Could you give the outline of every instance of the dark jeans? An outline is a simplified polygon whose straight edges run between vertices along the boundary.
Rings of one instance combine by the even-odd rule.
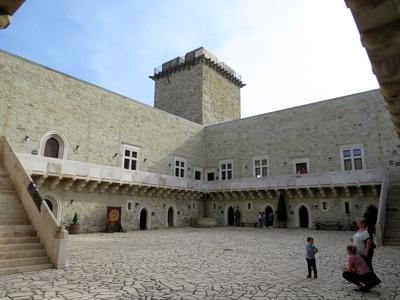
[[[314,272],[314,276],[316,276],[317,275],[316,262],[315,258],[313,259],[306,258],[308,269],[308,273],[311,277],[311,273],[312,271]]]
[[[372,256],[368,257],[366,257],[362,256],[362,257],[368,266],[370,271],[373,272],[372,261]]]
[[[343,276],[344,279],[354,284],[358,285],[362,282],[365,286],[367,284],[368,280],[368,273],[360,275],[360,274],[353,272],[343,272],[342,276]]]

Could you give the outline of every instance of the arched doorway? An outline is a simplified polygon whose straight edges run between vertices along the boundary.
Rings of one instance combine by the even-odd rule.
[[[233,226],[234,224],[234,209],[231,205],[228,209],[227,216],[228,220],[228,224],[229,226]]]
[[[373,205],[369,205],[371,206],[368,206],[363,216],[366,220],[368,229],[370,229],[374,234],[375,232],[375,227],[377,219],[378,211],[378,209]]]
[[[50,210],[53,214],[54,215],[53,205],[51,201],[47,199],[45,199],[45,201]]]
[[[47,140],[45,144],[44,155],[44,156],[49,157],[55,158],[59,158],[59,154],[60,146],[59,142],[54,138],[52,137]]]
[[[301,206],[299,210],[299,224],[300,228],[308,228],[309,226],[309,220],[308,211],[306,207],[305,206]]]
[[[140,225],[140,230],[146,230],[147,228],[147,210],[144,208],[143,208],[140,213],[139,221]]]
[[[174,211],[173,207],[171,207],[168,209],[167,216],[167,224],[170,228],[170,226],[174,226]]]
[[[47,194],[43,196],[44,203],[45,202],[55,218],[58,222],[61,222],[61,218],[62,212],[61,214],[62,209],[62,205],[59,199],[53,195]]]
[[[40,155],[42,155],[48,157],[63,159],[66,159],[68,145],[66,140],[64,136],[60,133],[56,131],[52,131],[47,133],[42,137],[40,145]]]
[[[266,220],[265,225],[266,227],[273,226],[273,211],[271,207],[269,206],[268,205],[265,209],[265,214]]]

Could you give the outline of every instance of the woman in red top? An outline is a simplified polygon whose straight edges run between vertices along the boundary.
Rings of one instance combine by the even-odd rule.
[[[369,268],[365,261],[361,256],[356,254],[357,250],[357,247],[352,245],[347,246],[348,260],[347,266],[344,270],[343,274],[343,278],[352,283],[357,285],[356,291],[367,291],[369,288],[367,284],[369,279]]]

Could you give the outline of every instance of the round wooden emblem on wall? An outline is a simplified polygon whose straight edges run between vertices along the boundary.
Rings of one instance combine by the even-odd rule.
[[[112,209],[109,213],[109,222],[112,223],[116,223],[119,219],[120,214],[118,210],[116,209]]]

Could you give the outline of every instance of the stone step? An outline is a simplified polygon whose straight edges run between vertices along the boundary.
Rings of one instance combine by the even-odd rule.
[[[0,225],[0,238],[5,237],[14,237],[27,236],[31,236],[35,234],[34,230],[32,225]]]
[[[27,236],[9,237],[0,237],[0,246],[9,246],[18,244],[19,245],[31,244],[35,243],[40,243],[40,241],[39,237],[35,235],[30,235],[32,236],[25,235]]]
[[[49,257],[47,256],[42,256],[40,257],[32,257],[24,258],[8,259],[4,259],[0,260],[0,268],[7,268],[20,266],[35,265],[41,264],[45,264],[49,263]]]
[[[12,193],[16,194],[15,189],[13,187],[9,187],[1,186],[0,184],[0,194],[14,194]]]
[[[3,253],[17,251],[28,250],[32,250],[43,249],[43,245],[41,243],[37,242],[38,243],[9,243],[2,245],[0,242],[0,252]]]
[[[50,269],[53,267],[52,264],[46,263],[48,264],[42,264],[30,265],[20,266],[5,268],[0,268],[0,275],[4,275],[11,274],[26,272],[36,271]]]
[[[383,245],[384,244],[386,246],[400,246],[400,239],[396,239],[386,238],[385,237]]]
[[[43,249],[33,249],[31,250],[21,250],[9,252],[0,252],[0,260],[13,259],[21,258],[40,257],[46,256],[46,251]]]
[[[19,202],[21,201],[17,200],[16,193],[15,191],[10,191],[8,192],[0,193],[0,203],[5,202],[7,202],[12,201]]]
[[[12,217],[3,217],[5,218],[0,217],[0,226],[3,225],[28,225],[30,224],[30,220],[25,216],[26,217],[14,217],[10,216]]]
[[[1,206],[0,208],[0,219],[7,217],[27,217],[26,213],[25,212],[22,208],[22,207],[19,209],[14,209],[2,210]]]

